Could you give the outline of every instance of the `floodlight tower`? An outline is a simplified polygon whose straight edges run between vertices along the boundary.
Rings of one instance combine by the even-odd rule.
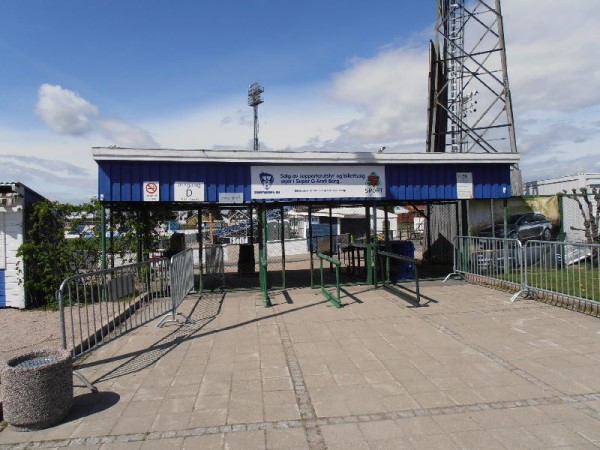
[[[500,1],[478,0],[437,0],[436,42],[430,44],[429,108],[427,152],[517,152],[511,96],[508,80],[504,34]]]
[[[258,133],[259,129],[258,114],[258,105],[264,102],[261,94],[264,92],[264,88],[256,82],[254,82],[249,86],[248,91],[248,105],[253,107],[254,115],[254,144],[253,148],[255,152],[259,150],[259,142]]]

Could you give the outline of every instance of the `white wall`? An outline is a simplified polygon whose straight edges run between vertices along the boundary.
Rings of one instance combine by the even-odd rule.
[[[4,270],[6,303],[6,307],[25,308],[25,296],[23,286],[19,284],[19,274],[17,268],[17,264],[22,270],[22,259],[17,257],[17,251],[23,241],[23,212],[22,207],[6,207],[7,212],[0,212],[0,270]]]
[[[568,193],[572,193],[572,189],[578,190],[582,187],[586,187],[589,189],[592,187],[600,187],[600,174],[596,173],[589,173],[587,174],[581,174],[528,182],[524,184],[524,195],[554,195],[563,192],[565,189]]]

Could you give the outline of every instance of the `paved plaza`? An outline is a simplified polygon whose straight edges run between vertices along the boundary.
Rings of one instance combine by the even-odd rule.
[[[196,323],[157,327],[158,319],[130,332],[97,349],[80,362],[80,370],[100,391],[93,395],[75,378],[75,401],[70,416],[59,425],[37,432],[17,432],[8,427],[0,432],[0,448],[181,449],[551,449],[600,449],[600,319],[526,299],[510,304],[510,294],[457,281],[434,281],[421,283],[422,306],[418,307],[392,292],[365,286],[343,288],[343,309],[333,308],[317,290],[307,288],[272,293],[273,306],[265,309],[257,292],[193,294],[186,298],[180,311],[189,314]]]

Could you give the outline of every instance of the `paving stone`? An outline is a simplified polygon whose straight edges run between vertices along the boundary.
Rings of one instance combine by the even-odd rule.
[[[117,402],[98,402],[82,388],[76,389],[76,404],[65,424],[23,436],[8,428],[0,432],[0,445],[19,442],[34,447],[81,446],[95,448],[153,448],[165,445],[175,448],[321,448],[514,448],[543,447],[586,448],[600,442],[600,382],[597,373],[600,352],[594,350],[598,319],[532,302],[510,303],[506,293],[463,283],[434,286],[425,281],[422,292],[438,301],[427,308],[411,308],[381,290],[347,287],[347,291],[361,300],[338,311],[309,289],[291,292],[294,301],[291,305],[282,297],[274,308],[263,308],[259,295],[249,298],[247,293],[228,293],[217,318],[163,331],[149,323],[89,354],[84,374],[97,381],[101,391],[114,393]]]

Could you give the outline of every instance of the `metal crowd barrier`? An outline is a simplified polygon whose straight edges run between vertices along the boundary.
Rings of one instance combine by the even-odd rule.
[[[521,243],[516,239],[486,238],[457,236],[454,241],[453,272],[446,277],[445,282],[453,275],[468,277],[474,281],[517,290],[522,289],[524,276],[523,252]]]
[[[340,308],[342,306],[340,294],[340,260],[335,258],[330,257],[321,253],[316,254],[318,255],[320,262],[320,284],[321,292],[336,308]],[[335,268],[335,295],[329,292],[325,287],[323,263],[324,260],[334,264]]]
[[[569,302],[577,305],[578,309],[589,312],[599,313],[600,301],[600,244],[538,241],[534,240],[527,242],[523,250],[525,266],[524,277],[522,289],[513,296],[512,301],[516,300],[521,295],[533,298],[541,298],[560,303]]]
[[[189,316],[177,311],[177,309],[185,297],[194,290],[194,272],[193,249],[189,248],[172,256],[170,260],[170,274],[171,283],[170,290],[172,305],[171,311],[164,315],[157,325],[159,327],[166,323],[178,322],[177,317],[182,317],[184,323],[195,323]]]
[[[82,356],[95,347],[112,340],[130,330],[150,321],[163,314],[173,307],[171,296],[171,281],[170,260],[163,258],[73,276],[63,280],[57,294],[59,304],[62,347],[70,352],[74,359]],[[78,371],[73,372],[91,389],[96,390]]]
[[[577,309],[597,315],[600,314],[600,244],[577,243],[531,240],[522,245],[517,239],[509,239],[466,237],[455,238],[453,272],[447,276],[445,281],[453,275],[457,274],[467,279],[483,284],[508,288],[518,291],[511,298],[512,303],[522,296],[566,305],[576,305]]]

